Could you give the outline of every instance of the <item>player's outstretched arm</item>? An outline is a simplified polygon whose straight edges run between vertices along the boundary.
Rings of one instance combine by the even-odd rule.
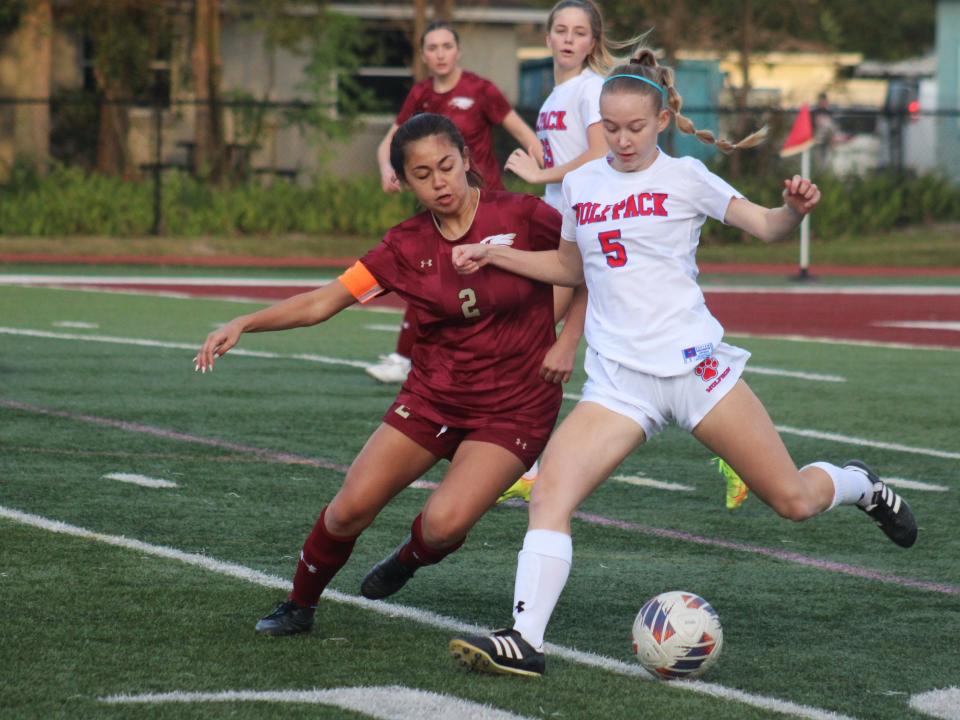
[[[333,281],[318,289],[299,294],[253,313],[236,317],[222,327],[210,333],[195,358],[195,369],[201,372],[212,371],[216,358],[221,357],[237,344],[242,333],[280,330],[315,325],[328,319],[356,301],[352,294],[338,281]]]
[[[781,239],[790,234],[800,223],[805,215],[813,210],[819,201],[821,194],[817,186],[808,179],[797,175],[784,181],[784,205],[778,208],[767,208],[738,197],[730,201],[724,221],[728,224],[739,228],[767,242]]]
[[[461,274],[472,274],[487,265],[492,265],[519,275],[548,284],[575,287],[583,283],[583,272],[581,256],[575,243],[561,240],[559,250],[539,251],[527,251],[514,249],[508,246],[478,243],[474,244],[455,246],[452,253],[454,267]]]

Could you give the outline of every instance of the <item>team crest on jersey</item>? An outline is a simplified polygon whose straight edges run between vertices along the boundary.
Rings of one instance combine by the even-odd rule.
[[[502,234],[487,236],[480,241],[480,244],[497,245],[513,245],[513,241],[516,236],[515,232],[514,233]]]
[[[461,96],[453,97],[448,103],[453,107],[460,110],[468,110],[476,103],[472,98]]]

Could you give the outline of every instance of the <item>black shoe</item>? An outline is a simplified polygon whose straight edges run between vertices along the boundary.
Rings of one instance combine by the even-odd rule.
[[[361,594],[367,599],[380,599],[385,598],[399,591],[415,573],[416,568],[410,568],[399,561],[398,557],[401,549],[412,539],[409,535],[388,557],[378,563],[370,570],[361,583]]]
[[[844,469],[851,469],[863,473],[872,482],[873,494],[867,506],[860,506],[892,541],[904,548],[912,547],[917,538],[918,530],[914,516],[908,504],[888,486],[863,462],[856,460],[851,460],[844,465]]]
[[[530,677],[541,677],[545,669],[545,655],[535,650],[521,635],[518,631],[511,629],[501,629],[486,637],[474,636],[454,639],[449,642],[449,649],[452,657],[463,666],[478,672],[494,674],[509,674]]]
[[[256,633],[272,636],[283,636],[311,631],[314,621],[315,608],[302,606],[291,600],[286,600],[277,606],[273,612],[259,620],[255,627]]]

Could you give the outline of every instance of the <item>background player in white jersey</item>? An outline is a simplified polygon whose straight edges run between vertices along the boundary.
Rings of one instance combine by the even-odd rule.
[[[540,147],[514,150],[504,166],[528,182],[545,185],[544,201],[559,210],[561,205],[561,182],[566,174],[587,162],[604,155],[607,149],[600,121],[599,98],[604,76],[615,62],[609,48],[636,44],[635,40],[628,43],[611,43],[605,36],[603,17],[597,5],[591,0],[559,0],[548,15],[546,43],[553,55],[554,88],[540,109],[536,126]],[[581,328],[585,299],[581,298],[566,315],[564,324],[577,323],[577,331],[561,337],[547,358],[554,366],[563,370],[562,379],[565,383],[572,373]],[[534,464],[500,499],[517,497],[528,500],[538,472],[538,465]],[[563,316],[565,306],[571,302],[572,291],[557,287],[555,291],[558,316]]]
[[[911,547],[918,529],[908,505],[859,460],[839,466],[819,461],[797,469],[766,411],[740,376],[750,353],[723,342],[723,329],[708,310],[696,281],[695,253],[701,227],[708,215],[768,241],[785,237],[820,200],[818,187],[799,175],[784,181],[784,205],[773,210],[752,203],[693,158],[670,158],[657,147],[657,138],[674,116],[680,129],[728,151],[737,147],[696,129],[680,112],[681,100],[670,69],[658,65],[652,52],[644,49],[628,64],[612,70],[600,95],[604,131],[611,155],[587,164],[564,178],[562,242],[558,251],[526,253],[507,248],[457,248],[452,258],[462,273],[478,272],[488,264],[546,282],[575,285],[585,279],[590,297],[586,323],[588,380],[582,399],[549,440],[530,505],[529,528],[518,561],[514,601],[514,627],[486,637],[455,638],[449,646],[459,661],[480,671],[536,676],[544,672],[543,640],[545,628],[567,580],[572,560],[571,515],[633,449],[673,421],[682,426],[712,451],[729,462],[755,494],[785,518],[801,521],[842,504],[859,506],[900,546]],[[746,147],[760,140],[756,133],[740,143]]]

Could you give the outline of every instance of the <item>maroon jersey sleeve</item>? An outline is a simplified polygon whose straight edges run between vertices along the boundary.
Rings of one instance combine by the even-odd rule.
[[[552,250],[558,248],[561,234],[562,217],[558,211],[539,198],[530,196],[530,206],[527,210],[528,224],[528,234],[532,250]]]
[[[482,107],[485,116],[491,125],[497,125],[501,124],[507,115],[511,112],[512,108],[509,102],[496,85],[488,80],[484,80],[481,87]]]
[[[412,87],[404,101],[396,117],[395,122],[398,126],[403,124],[404,122],[417,113],[417,106],[422,98],[424,92],[425,86],[423,81],[417,83]]]
[[[370,250],[363,256],[359,260],[375,278],[384,291],[395,291],[402,283],[407,265],[403,256],[396,249],[393,236],[394,230],[389,230],[382,242]]]

